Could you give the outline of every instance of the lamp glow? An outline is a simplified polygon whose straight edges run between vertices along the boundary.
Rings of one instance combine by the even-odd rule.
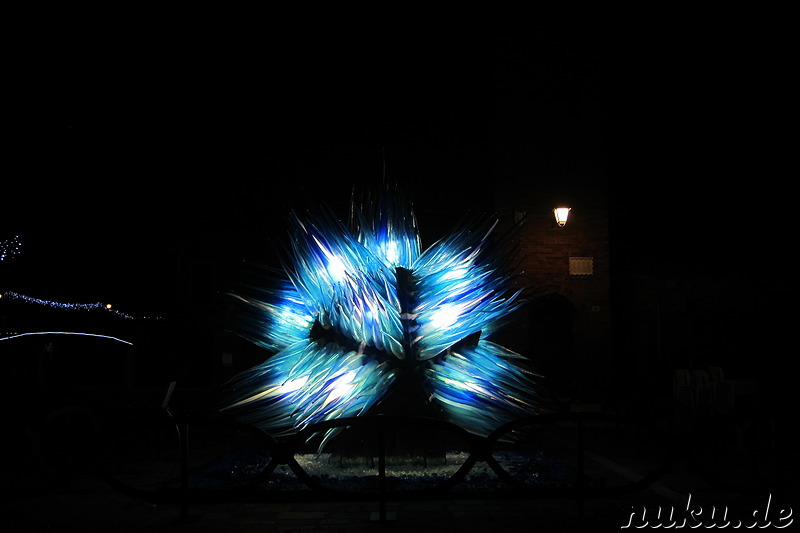
[[[566,225],[569,214],[571,208],[567,207],[558,207],[553,210],[556,222],[560,228]]]

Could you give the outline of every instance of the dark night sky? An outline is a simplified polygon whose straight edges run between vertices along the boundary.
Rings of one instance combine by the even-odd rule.
[[[773,101],[752,102],[776,74],[747,37],[731,30],[710,32],[703,24],[681,27],[681,33],[645,24],[637,28],[561,22],[514,26],[506,22],[457,24],[446,18],[419,23],[416,19],[366,28],[303,23],[283,30],[280,18],[255,33],[238,27],[155,25],[108,26],[100,31],[24,31],[14,43],[5,131],[8,154],[4,174],[1,238],[22,234],[27,253],[12,274],[26,273],[25,288],[56,287],[75,298],[85,285],[88,299],[103,298],[121,284],[138,293],[152,295],[170,285],[160,273],[183,227],[258,229],[271,226],[296,199],[344,199],[352,184],[376,179],[383,172],[384,152],[389,174],[408,181],[422,210],[457,201],[479,205],[486,189],[463,184],[491,172],[494,75],[499,53],[512,53],[515,68],[528,69],[527,86],[517,92],[522,123],[551,148],[574,142],[587,127],[601,140],[606,155],[614,234],[621,250],[646,256],[663,255],[680,264],[700,254],[713,263],[744,235],[756,255],[769,251],[775,234],[760,223],[765,201],[780,191],[759,192],[770,162],[754,129],[777,110]],[[549,88],[551,79],[592,85],[592,97]],[[703,207],[712,209],[710,222],[698,222],[688,217]],[[14,287],[7,277],[0,288]]]
[[[6,201],[2,232],[23,235],[26,278],[32,293],[40,286],[80,295],[79,284],[87,286],[87,298],[106,297],[98,280],[114,280],[105,286],[163,284],[177,237],[190,227],[265,231],[282,218],[291,201],[345,198],[354,183],[376,179],[382,172],[382,153],[397,166],[420,166],[431,177],[445,166],[456,176],[467,163],[446,160],[436,143],[447,145],[450,138],[467,138],[484,125],[490,48],[488,38],[464,42],[424,31],[424,44],[405,34],[384,35],[381,31],[353,34],[305,26],[276,34],[274,28],[252,35],[240,35],[233,29],[216,34],[152,27],[89,33],[71,32],[60,39],[33,33],[17,44],[11,123],[7,123],[11,162],[4,184]],[[225,253],[212,241],[207,254]],[[439,195],[439,183],[426,184]]]

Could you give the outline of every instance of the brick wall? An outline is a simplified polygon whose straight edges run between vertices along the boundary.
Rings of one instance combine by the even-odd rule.
[[[520,275],[519,282],[526,289],[530,302],[519,323],[504,339],[514,350],[529,356],[541,371],[557,382],[565,395],[574,397],[587,394],[607,366],[608,353],[607,346],[611,335],[610,269],[608,209],[604,191],[597,188],[563,187],[567,193],[551,194],[544,186],[539,192],[533,184],[525,189],[499,188],[495,197],[495,205],[502,218],[504,229],[510,229],[516,224],[515,238],[518,246]],[[576,275],[570,271],[570,258],[591,258],[592,270],[590,275]],[[562,203],[572,208],[567,224],[562,228],[556,224],[552,209]],[[560,335],[570,338],[555,338]]]

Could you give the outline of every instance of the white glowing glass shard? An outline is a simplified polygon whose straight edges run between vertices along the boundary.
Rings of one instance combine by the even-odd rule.
[[[428,324],[433,330],[447,328],[456,323],[463,311],[462,307],[452,304],[445,304],[432,312]]]
[[[322,406],[325,407],[330,403],[350,395],[356,386],[352,381],[356,374],[356,371],[351,370],[335,379],[328,387],[329,391]]]
[[[398,243],[394,240],[390,240],[386,242],[384,254],[385,259],[389,264],[397,266],[398,263],[399,256]]]
[[[466,278],[469,271],[469,266],[457,266],[457,267],[450,269],[444,271],[441,275],[441,281],[462,280]]]
[[[341,282],[345,280],[348,269],[340,256],[330,250],[328,246],[324,245],[317,236],[311,236],[324,257],[323,263],[326,271],[333,282]]]
[[[340,282],[344,280],[347,272],[347,269],[341,259],[335,256],[332,256],[328,258],[327,270],[334,282]]]
[[[308,381],[308,376],[303,376],[296,379],[290,379],[285,382],[279,387],[277,392],[280,394],[286,394],[297,391],[301,389],[305,386]]]

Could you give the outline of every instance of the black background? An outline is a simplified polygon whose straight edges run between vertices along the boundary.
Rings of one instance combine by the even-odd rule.
[[[374,182],[385,174],[407,184],[420,211],[433,214],[449,205],[483,207],[493,184],[488,182],[499,150],[522,137],[537,143],[545,154],[567,150],[578,159],[584,144],[596,178],[607,186],[616,269],[624,274],[654,267],[759,277],[777,272],[790,249],[787,198],[790,173],[778,164],[789,145],[778,127],[790,122],[784,100],[788,67],[783,61],[785,34],[763,21],[695,13],[692,17],[639,14],[631,21],[608,17],[521,20],[518,15],[403,13],[361,18],[345,13],[312,17],[277,13],[215,17],[213,13],[138,13],[133,16],[105,13],[99,19],[22,17],[11,39],[6,70],[2,239],[21,236],[25,252],[4,270],[3,288],[75,300],[113,300],[155,308],[172,287],[177,242],[189,231],[220,230],[248,239],[278,231],[288,207],[325,201],[344,206],[353,185]],[[246,247],[209,239],[208,254],[247,255]],[[498,65],[517,74],[499,79]]]

